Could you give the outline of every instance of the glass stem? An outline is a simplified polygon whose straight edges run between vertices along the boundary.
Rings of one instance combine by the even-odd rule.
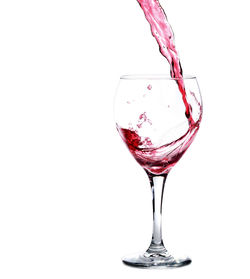
[[[162,253],[166,252],[166,248],[164,246],[162,238],[162,205],[165,182],[167,177],[167,174],[161,175],[153,175],[149,173],[148,174],[150,181],[152,193],[153,215],[153,229],[152,240],[150,245],[147,251],[149,253]]]

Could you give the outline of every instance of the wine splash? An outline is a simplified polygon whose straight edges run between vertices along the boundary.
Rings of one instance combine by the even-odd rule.
[[[199,128],[199,124],[201,120],[201,113],[198,121],[194,122],[192,115],[192,106],[188,103],[186,93],[180,60],[175,45],[173,32],[166,15],[158,0],[137,0],[143,11],[147,20],[150,25],[152,34],[158,43],[161,54],[166,58],[170,65],[170,72],[171,78],[175,79],[182,97],[185,108],[185,114],[188,121],[189,127],[185,134],[170,143],[157,147],[153,145],[149,137],[142,137],[139,135],[139,131],[144,123],[147,122],[151,125],[153,124],[144,111],[140,116],[135,129],[131,127],[127,129],[120,127],[117,123],[117,129],[130,151],[139,164],[147,171],[156,175],[168,173],[170,170],[183,155],[192,142]],[[147,88],[150,92],[153,86],[149,84]],[[201,105],[196,99],[196,102],[202,112]],[[145,97],[146,93],[142,96]]]

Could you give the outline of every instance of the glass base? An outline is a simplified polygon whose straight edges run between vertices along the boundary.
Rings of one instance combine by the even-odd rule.
[[[166,250],[162,253],[155,253],[147,251],[143,254],[128,256],[129,257],[124,257],[122,260],[124,264],[136,267],[147,268],[165,268],[163,267],[172,268],[181,267],[189,264],[192,262],[190,258],[186,258],[176,259],[170,255]]]

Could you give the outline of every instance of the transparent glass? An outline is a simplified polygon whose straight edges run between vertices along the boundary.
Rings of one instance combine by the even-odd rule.
[[[162,239],[162,204],[165,182],[169,172],[182,156],[185,152],[192,142],[199,128],[202,115],[202,102],[199,88],[196,77],[189,76],[179,79],[173,79],[163,75],[127,75],[120,78],[115,98],[114,107],[116,126],[121,137],[136,161],[141,165],[148,175],[151,187],[153,199],[153,229],[152,240],[146,252],[138,255],[134,255],[123,258],[123,263],[138,267],[179,267],[191,263],[190,258],[176,259],[167,252]],[[179,89],[180,83],[185,89],[185,94],[182,94]]]

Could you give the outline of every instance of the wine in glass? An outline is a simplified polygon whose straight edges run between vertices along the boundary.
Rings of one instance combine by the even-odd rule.
[[[121,77],[116,94],[114,107],[115,113],[115,118],[117,129],[122,139],[135,159],[142,167],[148,175],[152,191],[153,199],[153,229],[152,240],[146,252],[138,255],[133,255],[122,259],[125,264],[140,267],[156,267],[160,266],[173,267],[179,267],[191,263],[190,258],[176,259],[167,252],[162,239],[161,219],[162,211],[162,204],[165,181],[170,171],[186,151],[192,142],[199,128],[202,115],[202,102],[198,84],[196,78],[191,76],[178,78],[171,78],[164,75],[127,75]]]

